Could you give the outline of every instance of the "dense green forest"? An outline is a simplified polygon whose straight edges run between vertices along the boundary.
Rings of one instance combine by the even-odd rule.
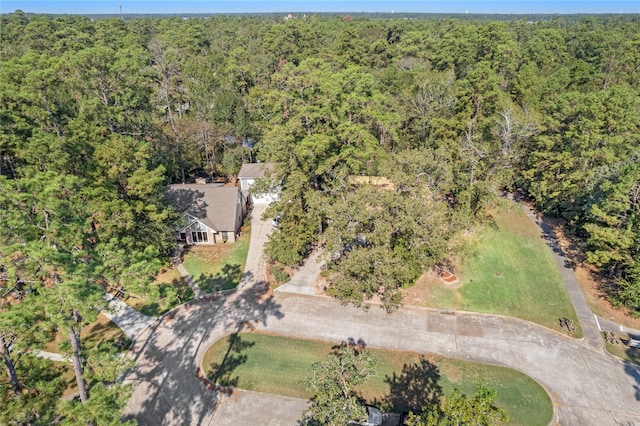
[[[389,311],[401,304],[400,288],[410,286],[427,268],[439,265],[466,248],[463,235],[486,217],[485,210],[503,191],[523,190],[542,212],[564,218],[586,255],[608,281],[611,300],[640,314],[640,17],[586,17],[569,22],[558,18],[538,22],[461,19],[386,19],[306,15],[289,19],[254,16],[196,18],[90,19],[85,17],[30,15],[19,12],[0,16],[0,302],[0,349],[8,374],[2,382],[2,424],[120,424],[117,410],[103,410],[126,401],[126,392],[112,384],[121,366],[108,350],[85,355],[84,370],[79,355],[79,329],[95,319],[106,288],[144,288],[174,251],[172,232],[178,216],[164,197],[167,184],[193,180],[196,176],[233,178],[244,161],[275,161],[274,177],[282,189],[281,201],[267,213],[283,217],[267,246],[268,254],[279,263],[297,266],[313,246],[321,242],[333,256],[330,292],[343,301],[360,304],[378,294]],[[46,377],[46,367],[27,353],[59,331],[68,335],[83,402],[58,403],[60,387]],[[382,176],[387,185],[364,184],[356,176]]]

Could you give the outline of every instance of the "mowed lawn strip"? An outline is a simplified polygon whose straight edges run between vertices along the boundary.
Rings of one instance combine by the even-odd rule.
[[[551,252],[539,229],[524,213],[520,206],[510,203],[508,207],[499,208],[492,213],[493,223],[486,225],[477,237],[476,249],[461,262],[460,271],[456,271],[461,279],[461,287],[452,289],[440,287],[436,293],[431,295],[428,305],[435,308],[448,307],[475,312],[493,313],[520,318],[560,331],[559,319],[565,317],[573,320],[577,328],[571,335],[580,338],[582,334],[578,320]]]
[[[250,236],[250,226],[242,234],[234,243],[223,243],[207,246],[195,246],[189,247],[183,258],[183,265],[198,286],[205,292],[210,292],[215,288],[223,290],[235,288],[240,282],[244,269],[249,248]]]
[[[552,418],[553,408],[548,394],[538,383],[524,374],[508,368],[465,362],[431,355],[370,349],[377,361],[376,373],[359,391],[368,402],[389,410],[389,401],[394,399],[390,392],[390,382],[406,383],[408,389],[411,383],[420,385],[422,390],[425,383],[434,383],[444,395],[450,394],[455,386],[468,396],[472,395],[478,382],[483,381],[498,391],[497,404],[507,412],[513,425],[547,425]],[[219,384],[255,391],[310,399],[312,395],[306,392],[303,381],[310,373],[309,367],[312,363],[325,361],[332,347],[330,343],[254,333],[242,333],[219,340],[209,348],[203,357],[203,367],[207,377]],[[411,374],[402,373],[405,366],[410,367]],[[230,338],[236,342],[230,349]]]

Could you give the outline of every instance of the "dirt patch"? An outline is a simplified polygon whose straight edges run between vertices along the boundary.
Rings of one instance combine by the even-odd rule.
[[[446,271],[439,273],[439,278],[441,282],[442,282],[449,287],[455,286],[455,285],[459,284],[460,281],[457,275],[447,271]]]
[[[431,289],[435,286],[441,285],[437,275],[434,271],[429,271],[420,277],[414,286],[407,288],[401,290],[403,297],[403,304],[421,306],[425,304],[425,300],[430,299]]]
[[[403,302],[405,305],[422,306],[432,306],[435,298],[433,293],[439,288],[449,290],[454,292],[456,306],[460,306],[460,294],[458,290],[461,285],[459,277],[451,274],[457,278],[458,282],[453,285],[442,280],[437,272],[429,270],[419,278],[414,286],[407,288],[401,290],[403,297]]]
[[[443,363],[441,359],[435,359],[434,362],[438,362],[441,367],[442,373],[452,382],[461,382],[464,377],[464,372],[461,367],[455,364]]]
[[[315,293],[318,294],[327,295],[327,290],[331,284],[328,279],[329,275],[328,271],[322,271],[316,278],[314,285]]]

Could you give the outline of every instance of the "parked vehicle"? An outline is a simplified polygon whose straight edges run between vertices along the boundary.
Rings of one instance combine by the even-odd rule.
[[[381,426],[383,422],[382,412],[377,408],[369,405],[365,406],[368,415],[368,419],[360,422],[353,422],[349,423],[349,426]]]

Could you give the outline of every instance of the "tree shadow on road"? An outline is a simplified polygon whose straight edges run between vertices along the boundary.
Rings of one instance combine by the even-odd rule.
[[[389,407],[392,411],[399,412],[405,412],[409,411],[420,412],[428,405],[438,404],[442,396],[442,389],[438,382],[441,377],[438,366],[422,356],[418,362],[410,364],[404,364],[402,371],[399,375],[394,372],[392,376],[386,376],[384,381],[389,385],[389,394],[383,397],[381,401],[376,401],[377,404],[384,407]]]
[[[635,392],[635,399],[640,402],[640,367],[629,362],[625,362],[625,372],[633,378],[637,382],[633,385]]]
[[[350,347],[354,349],[356,353],[359,353],[366,349],[367,346],[365,341],[361,338],[357,340],[351,337],[344,341],[339,344],[332,346],[331,348],[334,355],[338,354],[343,347]]]
[[[284,316],[279,303],[275,301],[266,282],[260,281],[247,288],[209,295],[182,305],[165,315],[138,337],[126,355],[137,364],[124,376],[124,382],[134,385],[134,394],[127,407],[123,420],[136,419],[140,425],[173,424],[206,424],[213,416],[222,391],[201,378],[201,371],[198,364],[207,348],[216,341],[227,335],[236,333]],[[230,386],[234,385],[233,369],[243,362],[242,350],[245,342],[236,340],[232,345],[219,373],[220,379]]]

